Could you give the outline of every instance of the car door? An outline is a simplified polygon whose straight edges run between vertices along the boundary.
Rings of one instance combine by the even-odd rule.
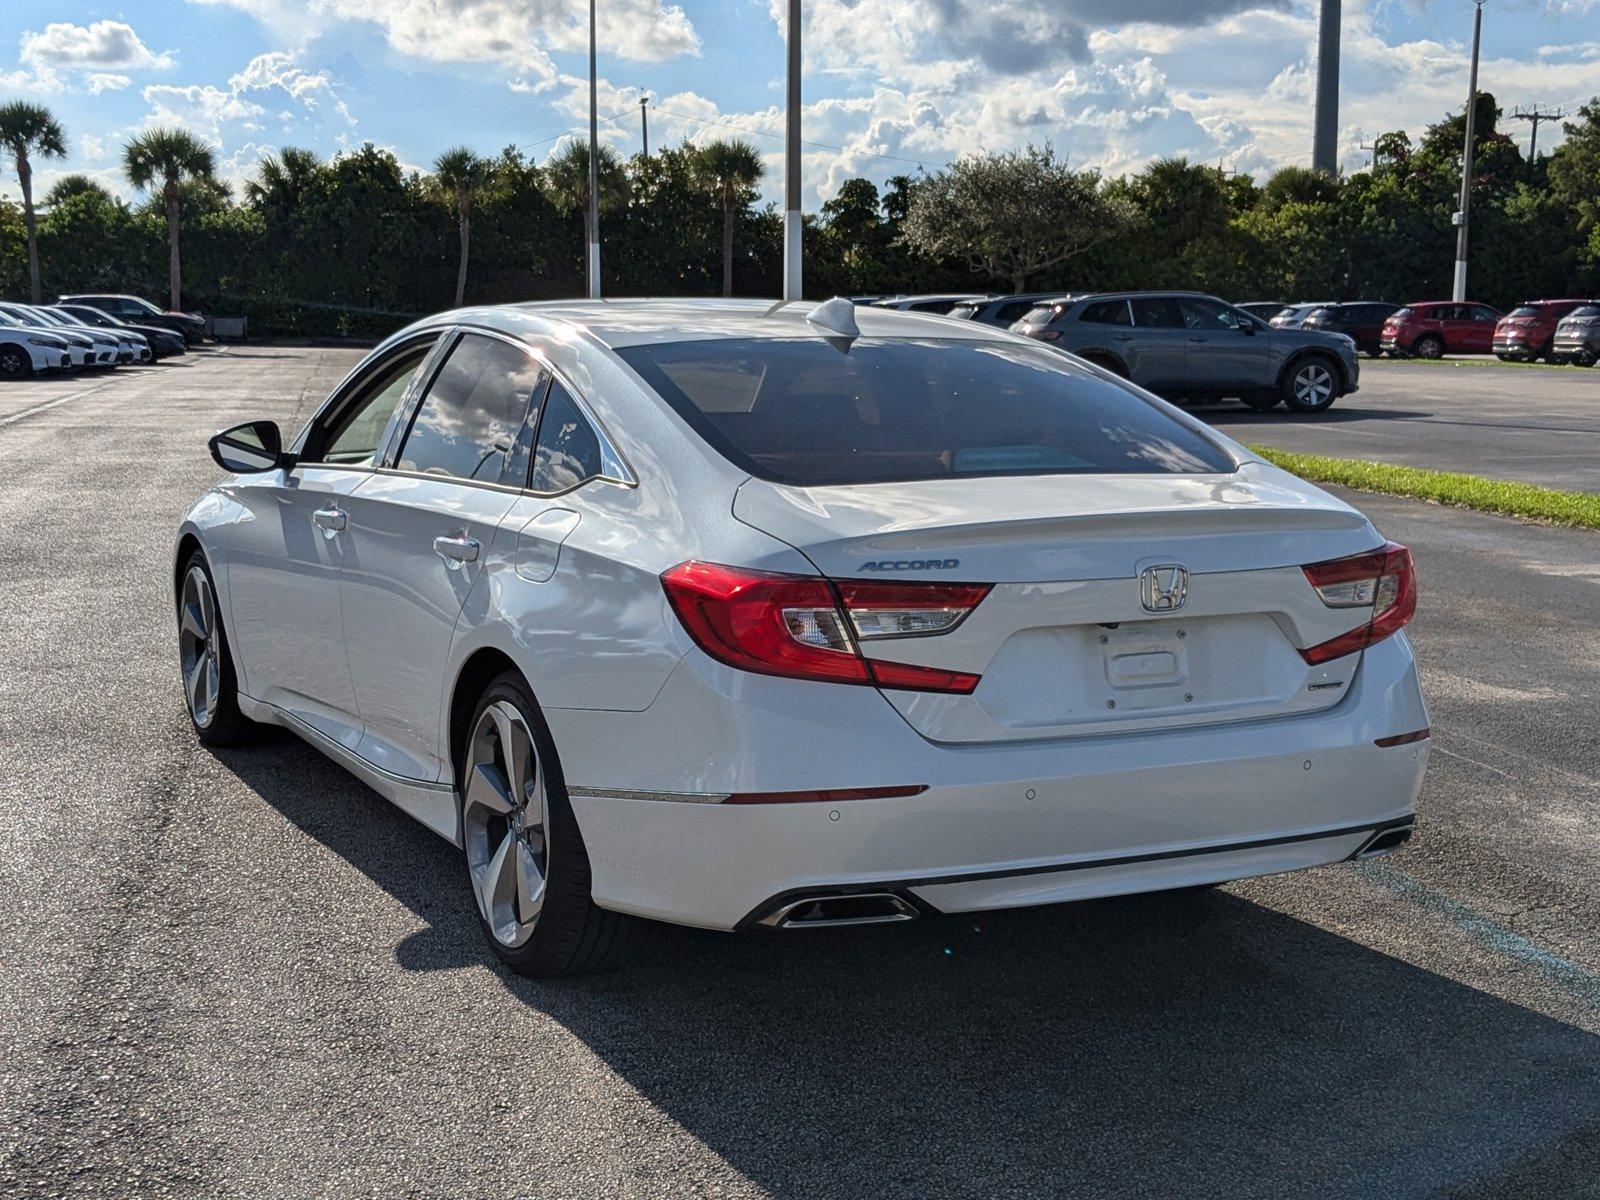
[[[447,756],[438,739],[446,660],[461,610],[480,574],[501,523],[526,486],[539,405],[550,381],[547,369],[522,344],[486,331],[458,331],[421,394],[408,429],[385,465],[364,480],[349,498],[348,552],[341,584],[344,642],[364,733],[359,753],[380,768],[405,778],[432,781],[443,778]]]
[[[438,337],[432,334],[401,346],[344,383],[299,440],[295,467],[241,478],[228,489],[251,517],[236,524],[227,548],[228,627],[246,694],[273,704],[351,751],[359,744],[361,727],[343,642],[339,580],[348,550],[346,499],[368,477]]]
[[[1159,392],[1181,394],[1187,382],[1185,362],[1190,334],[1175,296],[1133,297],[1130,302],[1134,327],[1116,336],[1117,344],[1128,347],[1125,357],[1132,381]]]
[[[1219,301],[1198,297],[1183,297],[1177,301],[1189,334],[1185,365],[1186,388],[1194,394],[1232,394],[1240,390],[1270,385],[1273,381],[1270,368],[1271,350],[1250,319]]]
[[[1485,305],[1475,304],[1466,307],[1468,330],[1466,348],[1476,353],[1489,353],[1492,349],[1493,333],[1501,314]]]

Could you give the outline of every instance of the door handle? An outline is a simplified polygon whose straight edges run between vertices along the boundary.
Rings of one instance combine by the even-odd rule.
[[[459,569],[460,565],[476,561],[479,556],[481,545],[479,540],[463,535],[440,535],[433,540],[433,550],[445,560],[448,568],[454,570]]]
[[[1132,335],[1124,334],[1119,335],[1113,335],[1112,340],[1121,342],[1132,341]]]
[[[331,540],[336,534],[346,528],[348,520],[346,513],[334,506],[316,510],[312,515],[312,522],[322,530],[325,539]]]

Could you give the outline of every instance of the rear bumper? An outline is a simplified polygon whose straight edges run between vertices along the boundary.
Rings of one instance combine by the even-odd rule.
[[[1593,357],[1600,354],[1600,336],[1589,337],[1557,336],[1552,345],[1552,356],[1558,358]]]
[[[1402,353],[1406,351],[1406,347],[1399,335],[1385,335],[1379,339],[1379,347],[1381,351],[1389,353]]]
[[[1537,352],[1542,342],[1536,338],[1521,337],[1517,338],[1505,338],[1497,337],[1492,344],[1493,353],[1497,355],[1531,355]]]
[[[1427,726],[1409,645],[1401,634],[1369,649],[1345,699],[1331,710],[1304,716],[1165,732],[959,748],[932,744],[913,732],[878,694],[867,689],[747,677],[690,654],[649,709],[638,714],[553,709],[547,713],[591,862],[595,900],[603,906],[685,924],[730,930],[755,920],[784,897],[819,890],[889,890],[943,912],[998,908],[1186,886],[1340,861],[1357,852],[1376,829],[1410,819],[1427,760],[1428,742],[1379,748],[1374,741]],[[904,785],[927,785],[917,796],[836,802],[735,805],[707,802],[726,792]]]

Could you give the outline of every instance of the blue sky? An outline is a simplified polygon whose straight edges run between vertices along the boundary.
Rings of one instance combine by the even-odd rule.
[[[455,143],[489,154],[513,142],[542,159],[586,120],[586,3],[578,0],[8,0],[0,8],[0,97],[40,99],[57,113],[71,137],[71,160],[40,171],[43,186],[60,170],[85,171],[126,193],[115,166],[121,143],[148,124],[181,122],[215,143],[224,176],[244,180],[262,155],[289,144],[329,154],[371,140],[418,169]],[[1256,174],[1309,159],[1317,11],[1310,0],[807,0],[806,155],[807,207],[815,207],[852,174],[881,179],[943,164],[963,153],[1049,140],[1075,163],[1122,174],[1159,155],[1181,154]],[[625,154],[638,150],[640,90],[651,98],[651,143],[741,132],[769,156],[768,198],[777,198],[782,142],[783,0],[601,0],[601,103],[605,135]],[[1469,0],[1345,0],[1340,152],[1348,168],[1366,162],[1360,143],[1389,128],[1420,128],[1465,100]],[[1600,0],[1489,0],[1480,83],[1506,105],[1574,105],[1600,92]],[[15,195],[14,173],[0,165],[0,191]],[[1559,140],[1559,128],[1543,125],[1542,148]]]

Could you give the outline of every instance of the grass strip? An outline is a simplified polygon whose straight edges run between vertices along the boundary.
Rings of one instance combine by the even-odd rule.
[[[1296,453],[1263,446],[1249,448],[1267,461],[1309,481],[1390,495],[1414,498],[1532,521],[1578,528],[1600,529],[1600,494],[1557,490],[1520,482],[1501,481],[1473,475],[1360,460]]]

